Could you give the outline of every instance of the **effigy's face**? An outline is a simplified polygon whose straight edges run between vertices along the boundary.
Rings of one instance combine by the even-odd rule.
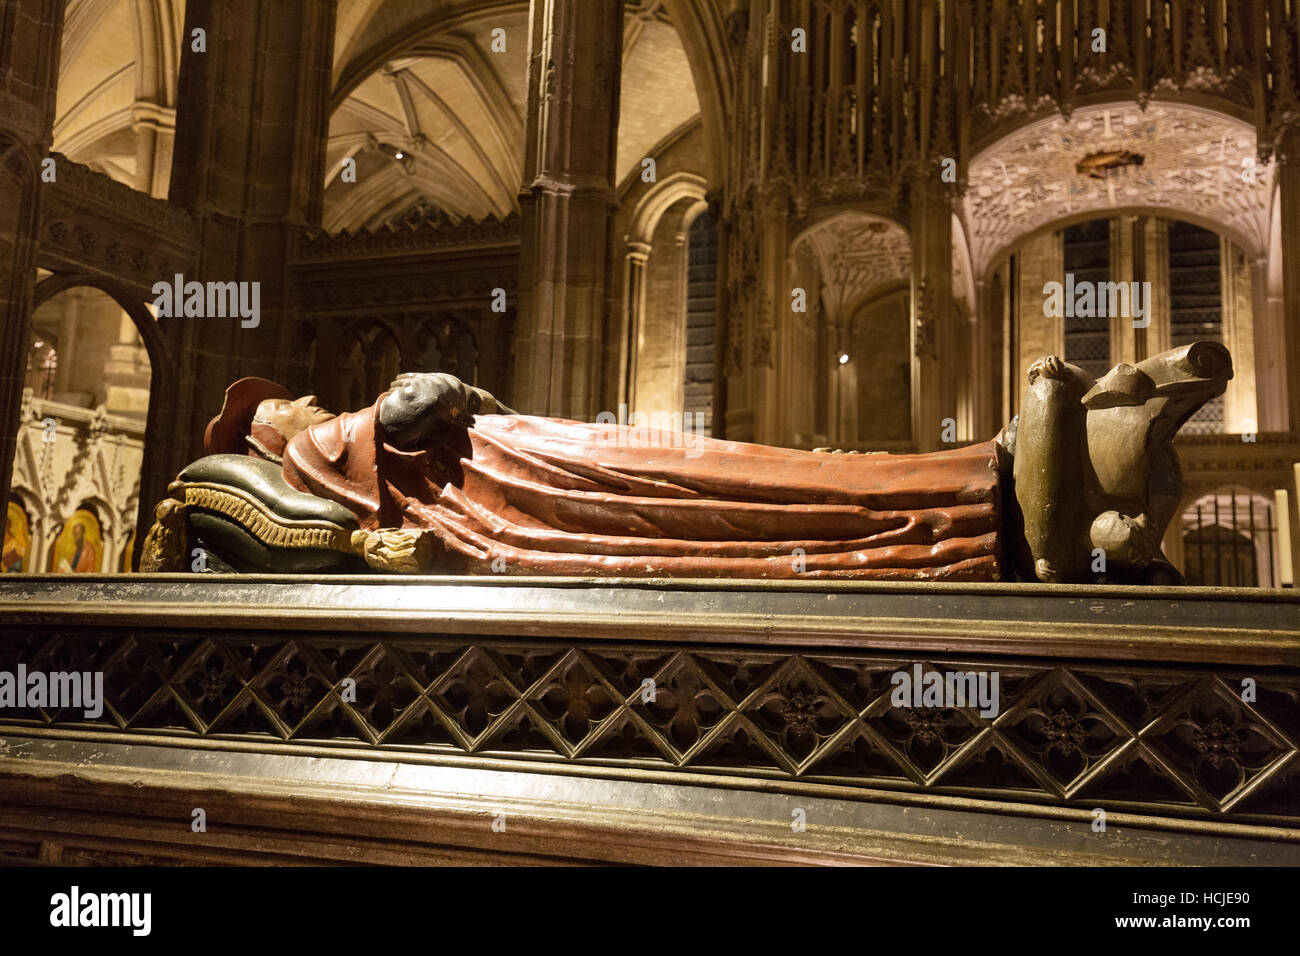
[[[287,441],[313,425],[327,421],[334,417],[332,413],[315,405],[316,395],[307,395],[291,401],[286,399],[271,399],[259,403],[253,422],[268,425],[276,429]]]

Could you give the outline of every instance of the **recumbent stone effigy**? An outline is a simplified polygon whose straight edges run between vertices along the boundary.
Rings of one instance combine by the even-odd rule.
[[[1222,344],[1200,341],[1093,377],[1052,355],[1033,364],[1020,415],[990,441],[928,454],[844,454],[790,449],[698,437],[687,448],[678,440],[628,440],[626,424],[588,423],[518,414],[487,393],[444,373],[404,373],[367,409],[334,415],[262,378],[234,382],[205,436],[207,456],[189,465],[172,485],[145,546],[145,570],[184,570],[193,547],[203,548],[211,570],[312,572],[374,569],[385,572],[680,577],[1176,583],[1181,577],[1161,551],[1161,538],[1178,505],[1182,482],[1172,438],[1196,409],[1225,390],[1233,365]]]

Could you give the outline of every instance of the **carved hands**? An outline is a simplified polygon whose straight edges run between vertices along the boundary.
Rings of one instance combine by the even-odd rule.
[[[402,373],[391,384],[389,393],[380,405],[379,419],[389,441],[398,448],[410,449],[440,438],[451,429],[473,427],[475,414],[512,413],[487,392],[466,384],[448,373]]]
[[[415,573],[431,570],[437,540],[432,532],[415,529],[383,529],[376,532],[354,531],[351,540],[352,551],[364,558],[368,566],[375,570],[399,573]]]

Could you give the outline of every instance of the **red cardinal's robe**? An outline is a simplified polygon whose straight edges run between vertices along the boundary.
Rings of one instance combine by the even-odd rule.
[[[998,580],[1000,491],[994,442],[926,455],[831,455],[635,428],[526,416],[484,415],[444,444],[411,453],[385,443],[376,405],[314,426],[291,439],[284,454],[284,478],[298,489],[340,502],[356,514],[363,528],[423,528],[434,532],[447,552],[445,569],[506,573],[699,577]]]

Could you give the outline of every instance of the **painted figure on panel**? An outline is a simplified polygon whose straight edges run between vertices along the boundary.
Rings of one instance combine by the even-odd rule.
[[[132,529],[119,558],[118,565],[118,571],[125,573],[133,571],[133,557],[136,540],[136,534],[135,529]]]
[[[30,535],[27,515],[21,505],[11,499],[8,503],[3,539],[3,547],[0,553],[0,573],[21,572],[26,569],[30,547]]]
[[[92,511],[83,508],[77,510],[67,521],[55,541],[52,559],[52,570],[61,573],[91,573],[99,570],[103,545],[98,518]]]

